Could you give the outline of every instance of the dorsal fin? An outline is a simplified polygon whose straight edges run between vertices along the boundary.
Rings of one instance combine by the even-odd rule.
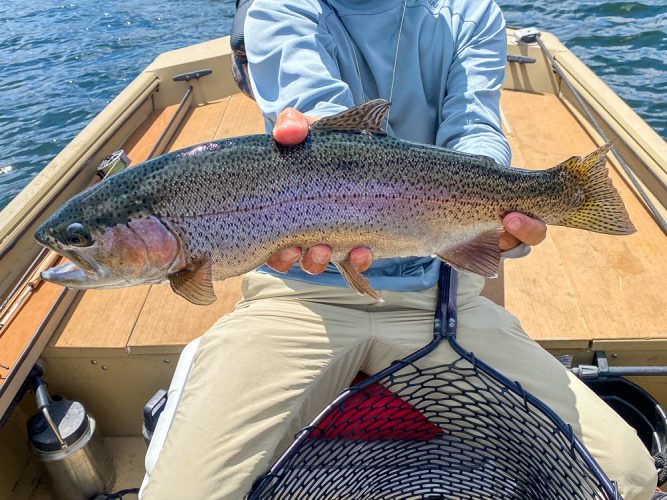
[[[382,129],[382,124],[389,110],[391,103],[383,99],[374,99],[334,115],[322,118],[317,121],[312,125],[311,129],[326,129],[330,130],[368,132],[375,134],[386,134]]]

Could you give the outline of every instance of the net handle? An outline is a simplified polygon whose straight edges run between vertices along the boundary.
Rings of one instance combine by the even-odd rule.
[[[341,392],[337,398],[324,408],[308,427],[302,429],[290,446],[273,465],[268,472],[255,483],[249,495],[247,500],[257,500],[268,485],[278,474],[281,469],[288,463],[313,430],[316,429],[332,408],[341,404],[351,396],[363,390],[367,387],[389,376],[430,353],[441,343],[444,338],[454,338],[456,329],[456,291],[457,281],[456,272],[443,262],[439,278],[439,289],[434,322],[433,339],[424,347],[404,358],[393,362],[389,367],[367,378],[357,385],[348,388]]]

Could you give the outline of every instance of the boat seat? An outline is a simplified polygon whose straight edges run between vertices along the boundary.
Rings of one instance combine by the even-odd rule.
[[[201,336],[187,344],[181,354],[167,394],[167,401],[163,411],[160,415],[147,451],[145,459],[145,467],[146,473],[141,488],[142,492],[149,480],[165,441],[172,422],[186,382],[192,368],[195,354],[201,341]]]

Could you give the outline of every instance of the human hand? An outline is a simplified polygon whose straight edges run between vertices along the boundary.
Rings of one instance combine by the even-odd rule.
[[[297,246],[284,249],[268,259],[267,265],[277,271],[285,274],[294,264],[300,260],[302,269],[311,274],[318,274],[324,271],[331,259],[331,249],[327,245],[319,244],[304,250]],[[299,144],[304,141],[308,134],[309,126],[316,122],[316,117],[307,116],[292,108],[287,108],[278,115],[273,131],[273,138],[280,144],[288,146]],[[357,247],[349,253],[348,258],[349,262],[357,271],[362,272],[368,269],[373,261],[372,253],[370,249],[363,247]]]
[[[505,231],[501,234],[499,244],[501,251],[507,251],[523,243],[533,246],[542,242],[546,237],[547,226],[542,222],[517,212],[513,212],[506,215],[503,220],[503,224]]]

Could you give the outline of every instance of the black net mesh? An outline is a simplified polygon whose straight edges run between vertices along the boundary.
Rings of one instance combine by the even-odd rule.
[[[512,387],[469,355],[447,365],[428,366],[428,352],[437,345],[437,340],[414,355],[345,392],[316,419],[315,423],[303,431],[294,444],[267,474],[256,483],[250,498],[339,499],[490,498],[539,499],[615,498],[612,485],[564,423],[516,386]]]

